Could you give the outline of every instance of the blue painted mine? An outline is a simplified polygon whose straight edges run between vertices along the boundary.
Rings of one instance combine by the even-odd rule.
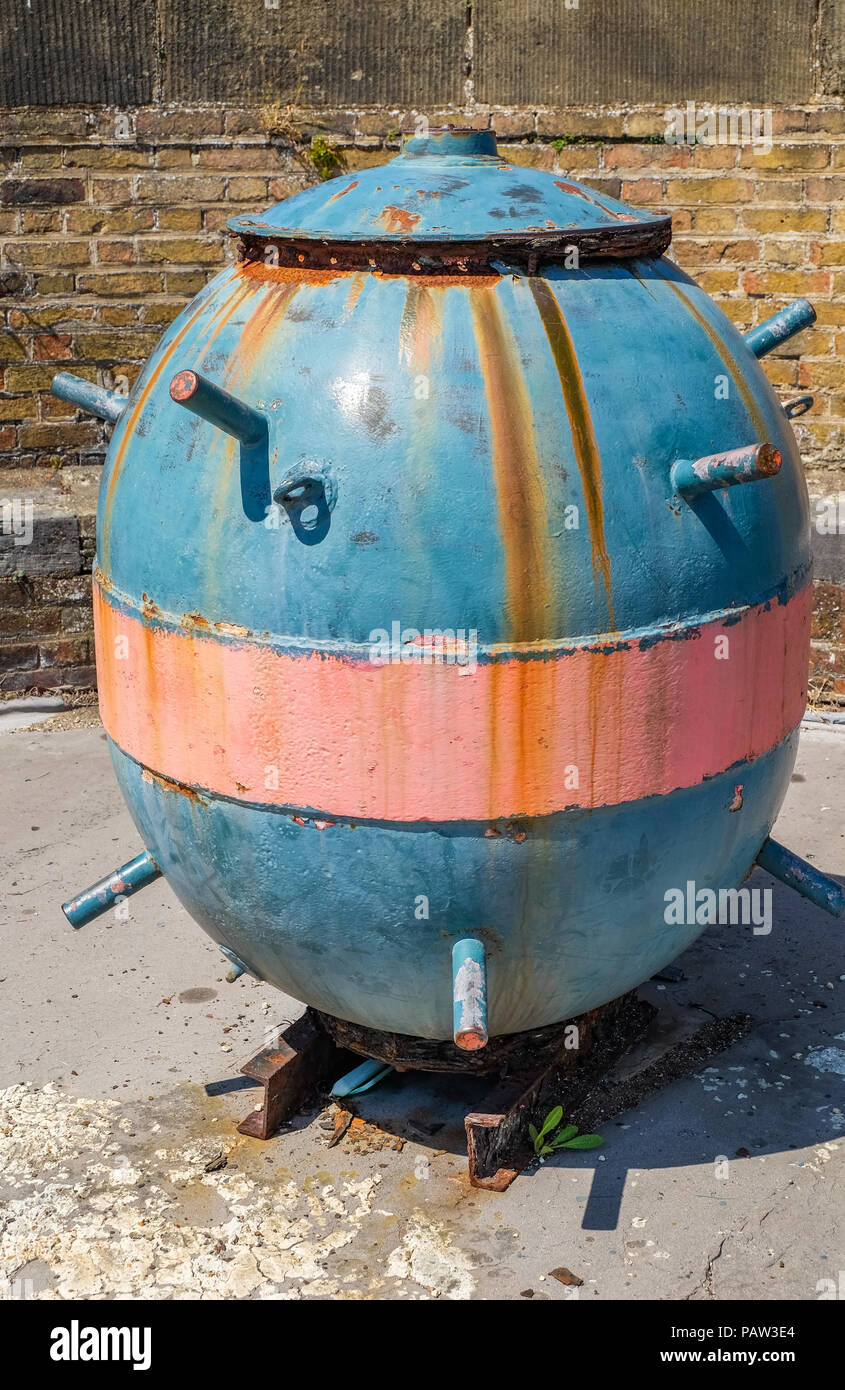
[[[486,652],[506,643],[514,661],[537,656],[538,644],[605,642],[609,651],[670,633],[759,603],[781,603],[807,580],[810,558],[807,494],[793,431],[755,356],[762,330],[744,339],[700,287],[653,248],[667,222],[558,177],[506,164],[489,133],[438,132],[410,140],[392,163],[326,182],[232,228],[259,257],[222,270],[168,329],[133,388],[110,445],[98,511],[98,572],[105,588],[159,634],[165,615],[281,648],[343,657],[397,620],[408,628],[476,630]],[[453,946],[470,938],[484,948],[489,1036],[542,1026],[601,1004],[648,978],[700,935],[702,923],[667,924],[666,890],[736,886],[749,871],[770,831],[791,775],[795,732],[759,757],[665,796],[502,823],[349,821],[328,806],[283,810],[174,786],[166,760],[147,770],[111,741],[116,775],[148,851],[199,926],[255,975],[330,1014],[372,1027],[445,1040],[453,1036]],[[780,471],[751,487],[731,487],[677,508],[672,466],[767,443],[782,456]],[[490,707],[483,718],[513,723],[513,778],[521,781],[526,753],[520,711]],[[320,260],[313,270],[265,264],[261,240]],[[315,706],[357,738],[353,713],[325,706],[315,681]],[[176,373],[193,373],[184,403],[172,398],[169,387]],[[598,726],[605,696],[599,679],[587,695]],[[645,712],[658,750],[664,733],[660,708]],[[352,247],[362,250],[363,269],[331,264]],[[366,262],[384,244],[406,261]],[[304,501],[319,511],[317,530],[308,537]],[[586,253],[573,261],[565,249],[581,237]],[[225,705],[231,730],[238,731],[238,708]],[[267,436],[243,438],[257,418]],[[704,736],[690,711],[688,738]],[[384,724],[404,717],[385,705]],[[409,775],[399,759],[389,777]]]

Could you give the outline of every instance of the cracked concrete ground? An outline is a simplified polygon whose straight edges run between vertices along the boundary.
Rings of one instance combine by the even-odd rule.
[[[75,934],[60,915],[59,902],[135,853],[138,840],[114,782],[101,728],[0,733],[3,774],[0,959],[0,1278],[8,1291],[39,1298],[512,1299],[814,1299],[844,1267],[842,1194],[845,963],[841,926],[775,884],[772,935],[730,926],[713,927],[679,960],[685,979],[651,987],[651,997],[712,1015],[746,1009],[756,1020],[752,1032],[729,1051],[604,1126],[604,1149],[563,1153],[519,1178],[504,1195],[469,1187],[462,1147],[463,1082],[394,1076],[371,1094],[367,1117],[380,1127],[356,1125],[331,1149],[331,1115],[314,1109],[266,1145],[237,1135],[235,1126],[258,1096],[237,1080],[240,1066],[261,1046],[269,1030],[299,1014],[299,1004],[248,978],[226,985],[222,959],[161,881],[132,900],[129,921],[102,919]],[[803,734],[796,774],[775,835],[829,873],[845,875],[842,779],[845,768],[845,733],[812,730]],[[550,1273],[563,1265],[584,1283],[565,1286]],[[758,870],[752,886],[773,886]]]

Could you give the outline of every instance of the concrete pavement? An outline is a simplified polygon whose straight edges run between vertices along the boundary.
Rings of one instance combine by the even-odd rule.
[[[769,937],[731,926],[711,927],[679,961],[685,979],[651,987],[652,998],[699,1010],[702,1019],[744,1009],[756,1020],[752,1034],[685,1080],[677,1081],[602,1128],[606,1146],[597,1152],[566,1152],[521,1177],[501,1196],[469,1188],[462,1146],[463,1082],[395,1076],[371,1094],[372,1127],[358,1128],[331,1149],[329,1111],[305,1115],[267,1145],[240,1137],[234,1126],[258,1098],[237,1081],[240,1066],[260,1047],[268,1030],[297,1016],[301,1005],[248,978],[226,985],[224,960],[161,881],[131,900],[129,921],[102,919],[74,933],[59,912],[59,902],[137,852],[138,839],[118,792],[100,727],[50,732],[49,727],[2,732],[0,991],[0,1276],[29,1296],[82,1298],[110,1296],[389,1299],[726,1299],[741,1297],[814,1300],[844,1268],[842,1174],[845,1151],[845,955],[841,925],[774,884],[774,929]],[[828,873],[845,876],[845,733],[814,729],[803,734],[794,780],[775,834]],[[564,1286],[550,1272],[563,1265],[584,1283]],[[751,886],[773,886],[758,870]]]

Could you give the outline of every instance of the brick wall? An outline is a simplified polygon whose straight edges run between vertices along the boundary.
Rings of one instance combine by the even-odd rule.
[[[103,462],[109,428],[48,395],[53,373],[64,368],[108,386],[133,381],[163,329],[230,254],[225,219],[239,212],[259,210],[331,172],[377,164],[395,153],[398,130],[418,113],[393,109],[305,109],[270,107],[19,108],[0,112],[0,497],[36,495],[42,538],[50,506],[76,491],[55,481]],[[674,255],[743,330],[801,293],[813,300],[819,323],[766,360],[765,369],[784,400],[807,390],[816,396],[813,410],[795,425],[812,489],[820,494],[845,489],[845,112],[840,101],[828,99],[774,110],[772,151],[728,145],[673,146],[664,142],[665,106],[477,110],[476,124],[492,118],[505,153],[515,162],[561,172],[633,204],[674,214]],[[56,573],[27,576],[14,556],[0,572],[0,643],[7,643],[0,691],[83,686],[92,679],[87,627],[66,640],[61,634],[78,624],[84,573],[90,569],[89,514],[79,516],[76,570],[65,554]],[[826,626],[818,632],[826,693],[845,698],[845,660],[826,592]],[[453,109],[427,112],[433,123],[466,118]]]

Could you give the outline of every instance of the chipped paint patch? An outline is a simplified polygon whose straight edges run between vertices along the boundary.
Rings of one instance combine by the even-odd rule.
[[[373,1206],[380,1175],[336,1179],[325,1173],[299,1184],[282,1168],[255,1177],[250,1171],[248,1143],[205,1113],[199,1137],[189,1098],[180,1096],[176,1108],[163,1097],[152,1106],[126,1108],[116,1101],[78,1099],[50,1084],[40,1089],[25,1083],[0,1092],[0,1168],[5,1199],[0,1274],[8,1280],[36,1260],[50,1270],[46,1288],[31,1292],[34,1298],[239,1298],[366,1297],[326,1271],[326,1260],[354,1242]],[[166,1118],[177,1137],[166,1135]]]
[[[387,1270],[389,1277],[412,1281],[434,1297],[452,1300],[465,1300],[471,1297],[475,1288],[471,1262],[466,1253],[456,1248],[447,1232],[436,1221],[416,1211],[411,1217],[401,1243],[389,1256]]]
[[[833,1073],[845,1076],[845,1049],[830,1047],[813,1049],[805,1059],[804,1066],[811,1066],[820,1072]]]

